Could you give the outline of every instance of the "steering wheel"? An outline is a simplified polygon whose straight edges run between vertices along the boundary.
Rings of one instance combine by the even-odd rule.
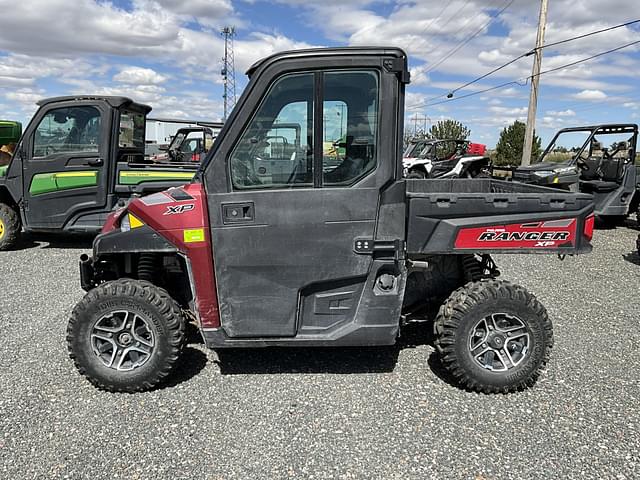
[[[578,158],[576,162],[577,167],[581,170],[584,171],[590,170],[589,169],[590,167],[589,166],[583,158]]]

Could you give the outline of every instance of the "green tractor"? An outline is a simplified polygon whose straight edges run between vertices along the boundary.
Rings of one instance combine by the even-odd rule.
[[[125,97],[95,96],[70,96],[40,100],[38,110],[21,135],[17,122],[3,122],[1,132],[3,140],[16,145],[7,165],[0,167],[0,251],[15,248],[22,232],[98,233],[109,213],[116,208],[126,205],[132,197],[144,195],[188,183],[199,168],[199,163],[174,161],[162,164],[154,164],[145,158],[146,117],[152,108]]]

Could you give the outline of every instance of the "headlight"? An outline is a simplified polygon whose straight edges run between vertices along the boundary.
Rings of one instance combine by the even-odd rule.
[[[534,174],[540,177],[547,177],[555,174],[555,172],[553,171],[536,171]]]
[[[569,166],[571,167],[563,167],[554,169],[553,172],[557,174],[568,173],[572,173],[576,172],[576,171],[575,167]]]

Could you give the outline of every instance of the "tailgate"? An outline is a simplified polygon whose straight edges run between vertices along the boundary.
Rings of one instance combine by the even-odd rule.
[[[568,254],[585,253],[591,251],[590,241],[593,229],[593,204],[591,195],[569,192],[527,184],[489,179],[463,179],[437,180],[406,180],[406,193],[408,205],[407,238],[407,252],[410,257],[432,254],[481,252],[486,253],[549,253]]]

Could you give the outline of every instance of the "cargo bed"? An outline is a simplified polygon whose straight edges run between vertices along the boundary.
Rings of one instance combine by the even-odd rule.
[[[534,185],[491,179],[455,179],[415,180],[406,180],[407,212],[407,253],[410,258],[442,253],[553,253],[566,254],[585,253],[591,250],[589,241],[593,226],[593,204],[591,195],[563,191]]]

